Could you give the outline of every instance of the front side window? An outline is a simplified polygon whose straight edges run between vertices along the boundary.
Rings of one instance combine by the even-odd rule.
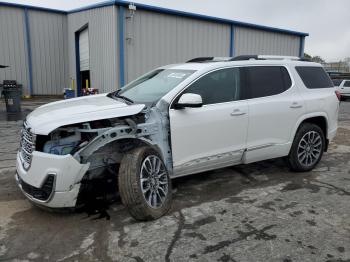
[[[209,104],[213,104],[234,101],[240,98],[240,68],[227,68],[225,69],[221,69],[207,74],[199,79],[189,87],[188,87],[184,93],[192,93],[201,95],[204,105]]]
[[[123,96],[131,100],[136,103],[144,103],[147,105],[152,104],[156,102],[174,88],[196,71],[193,70],[167,69],[157,69],[139,78],[125,86],[118,94]]]
[[[296,66],[298,67],[295,67],[305,86],[310,89],[327,88],[329,88],[334,87],[333,83],[330,78],[329,76],[322,67]]]
[[[288,72],[285,67],[279,66],[253,66],[249,67],[244,67],[243,69],[245,72],[246,85],[247,91],[246,92],[247,98],[256,98],[269,96],[276,95],[282,93],[286,90],[291,87],[292,83]]]
[[[344,84],[344,87],[350,87],[350,81],[346,81]]]

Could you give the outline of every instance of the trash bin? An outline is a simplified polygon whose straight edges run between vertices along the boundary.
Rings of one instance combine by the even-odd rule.
[[[21,105],[22,87],[21,85],[17,85],[15,81],[4,81],[3,86],[2,95],[3,95],[5,99],[6,109],[8,113],[14,113],[21,112]]]

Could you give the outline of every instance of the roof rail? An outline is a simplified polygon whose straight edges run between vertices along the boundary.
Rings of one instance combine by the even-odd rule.
[[[214,57],[196,57],[198,58],[194,58],[190,60],[186,61],[186,63],[198,62],[202,62],[209,61],[214,59]]]
[[[294,60],[299,61],[300,59],[300,57],[292,56],[287,56],[271,55],[260,55],[257,57],[262,58],[268,60]]]
[[[257,60],[266,60],[258,57],[260,56],[256,55],[239,55],[241,56],[237,56],[230,59],[229,61],[237,61],[252,60],[250,59]]]
[[[241,56],[231,57],[198,57],[187,61],[186,63],[193,63],[214,62],[222,62],[235,61],[256,60],[280,60],[301,61],[306,61],[310,62],[310,60],[306,58],[302,57],[292,56],[288,56],[268,55],[239,55]]]
[[[234,57],[228,61],[234,61],[253,60],[285,60],[302,61],[309,61],[311,60],[302,57],[292,56],[288,56],[270,55],[242,55]]]
[[[197,63],[204,62],[218,62],[231,61],[229,60],[233,58],[231,57],[198,57],[187,61],[186,63],[190,63],[199,62]]]

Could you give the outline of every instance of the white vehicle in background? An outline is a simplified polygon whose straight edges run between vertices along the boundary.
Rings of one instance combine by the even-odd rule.
[[[342,99],[349,99],[350,97],[350,79],[334,79],[333,82],[335,87],[340,93]]]
[[[172,178],[239,164],[245,164],[273,158],[284,157],[292,170],[299,172],[311,171],[317,164],[336,133],[339,107],[339,98],[331,80],[320,64],[303,61],[295,57],[240,56],[233,58],[197,58],[186,63],[161,67],[142,76],[116,92],[55,102],[40,107],[28,115],[24,123],[20,149],[17,156],[17,181],[24,194],[35,204],[52,208],[79,207],[83,195],[96,185],[96,179],[118,178],[117,187],[123,203],[135,219],[142,220],[156,219],[170,210],[172,197],[171,182]]]

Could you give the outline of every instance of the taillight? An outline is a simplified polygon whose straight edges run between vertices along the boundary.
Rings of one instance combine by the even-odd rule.
[[[339,91],[337,90],[336,89],[335,93],[339,101],[341,101],[341,95]]]

